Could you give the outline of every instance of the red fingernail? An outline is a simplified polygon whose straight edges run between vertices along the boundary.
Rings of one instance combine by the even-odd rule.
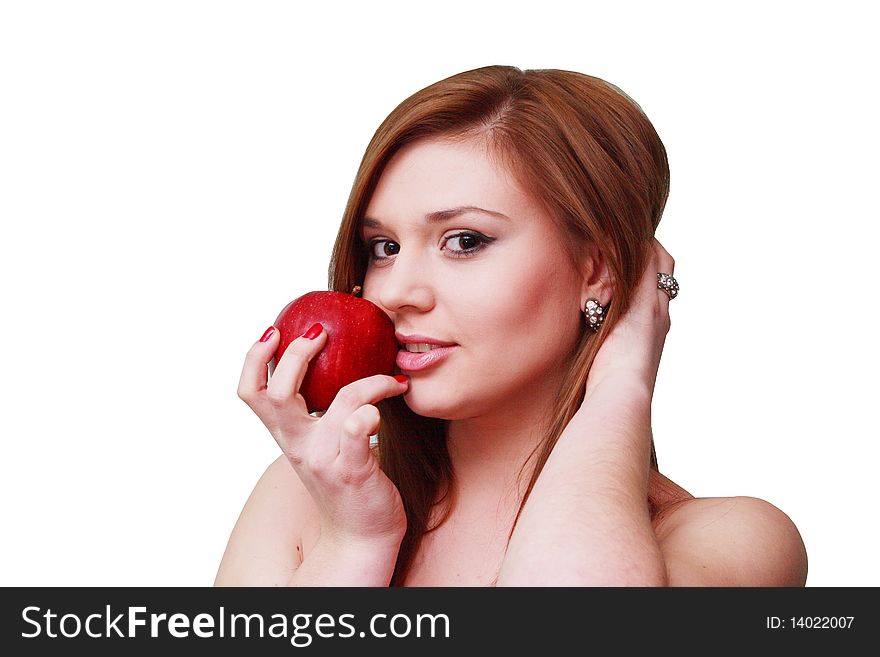
[[[302,336],[310,340],[313,340],[319,336],[323,330],[321,323],[316,323]]]
[[[398,381],[402,383],[405,383],[409,381],[409,377],[406,375],[395,375],[394,378]]]
[[[269,326],[271,327],[267,328],[263,335],[260,339],[260,342],[265,342],[269,340],[269,339],[275,331],[275,327],[273,326]]]

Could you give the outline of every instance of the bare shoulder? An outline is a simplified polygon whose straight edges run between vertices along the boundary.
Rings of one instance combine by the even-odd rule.
[[[283,454],[267,467],[247,500],[231,534],[215,580],[215,586],[284,586],[302,562],[302,535],[314,512],[314,502]]]
[[[712,498],[692,498],[679,501],[662,510],[654,522],[655,533],[666,563],[669,586],[723,586],[734,587],[805,586],[807,574],[807,553],[799,531],[788,515],[772,504],[759,498],[739,496]]]

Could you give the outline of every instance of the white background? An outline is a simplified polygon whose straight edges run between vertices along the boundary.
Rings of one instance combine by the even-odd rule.
[[[727,10],[705,3],[474,2],[325,4],[319,9],[295,2],[4,2],[0,11],[0,279],[3,315],[0,331],[2,551],[0,585],[211,585],[232,527],[251,489],[279,449],[257,418],[235,395],[244,354],[290,299],[326,286],[329,255],[360,157],[377,126],[401,100],[440,78],[489,64],[576,70],[613,81],[642,105],[668,149],[673,183],[658,237],[675,258],[680,290],[657,384],[653,425],[661,471],[699,497],[747,495],[769,500],[793,518],[808,546],[810,586],[879,586],[877,507],[877,323],[876,300],[878,107],[875,32],[861,3],[741,2]]]

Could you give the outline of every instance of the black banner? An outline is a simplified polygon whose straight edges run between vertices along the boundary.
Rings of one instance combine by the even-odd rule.
[[[64,654],[79,648],[91,655],[118,655],[130,648],[147,647],[165,654],[190,654],[199,649],[231,648],[261,654],[344,654],[378,650],[383,655],[449,655],[448,650],[468,648],[521,651],[562,648],[583,651],[608,646],[618,650],[664,648],[702,653],[748,647],[834,649],[872,645],[880,618],[877,588],[420,588],[394,589],[338,588],[5,588],[2,597],[2,647],[4,654]]]

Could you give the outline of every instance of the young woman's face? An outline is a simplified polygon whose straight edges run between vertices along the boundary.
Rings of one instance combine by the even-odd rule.
[[[560,366],[583,327],[579,306],[584,274],[574,269],[566,256],[555,227],[505,170],[488,157],[484,144],[422,141],[407,145],[389,162],[368,205],[361,230],[369,257],[362,295],[384,310],[393,321],[398,334],[416,334],[456,344],[447,357],[424,370],[399,369],[412,379],[404,400],[413,411],[424,416],[453,420],[479,416],[507,406],[523,410],[522,404],[540,397],[545,403],[547,390],[554,390],[562,370]],[[469,206],[478,209],[435,214]]]

